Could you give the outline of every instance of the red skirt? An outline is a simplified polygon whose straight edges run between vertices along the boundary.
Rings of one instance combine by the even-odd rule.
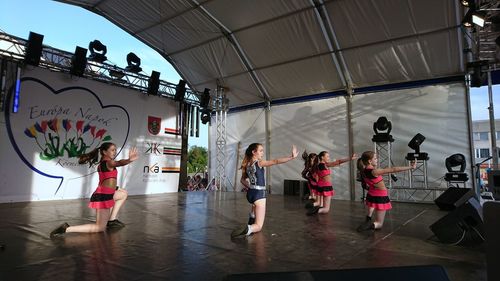
[[[90,199],[90,201],[88,205],[89,208],[98,209],[108,209],[113,207],[115,203],[114,199],[113,201],[113,196],[116,190],[112,188],[103,186],[98,186],[97,188],[92,195]]]
[[[373,208],[376,210],[388,210],[392,209],[392,205],[388,196],[388,193],[386,189],[384,190],[377,189],[371,188],[368,192],[367,197],[366,195],[365,203],[368,207]]]

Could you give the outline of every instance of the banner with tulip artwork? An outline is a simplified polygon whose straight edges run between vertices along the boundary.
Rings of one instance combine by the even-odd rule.
[[[141,154],[138,160],[129,165],[118,168],[118,185],[127,189],[130,195],[169,192],[176,192],[178,188],[178,173],[162,173],[162,167],[180,167],[180,159],[179,155],[168,155],[147,153],[152,143],[159,147],[180,147],[181,140],[179,136],[165,134],[159,131],[159,126],[176,127],[176,107],[173,101],[157,97],[146,97],[138,92],[85,79],[67,79],[67,74],[55,73],[36,68],[23,76],[20,82],[19,111],[15,114],[10,110],[4,111],[5,124],[0,136],[2,141],[1,152],[6,158],[0,160],[3,168],[1,176],[6,184],[0,191],[0,202],[84,198],[89,197],[99,182],[95,167],[78,164],[79,156],[98,148],[102,143],[111,142],[117,146],[117,159],[127,159],[129,148],[136,147]],[[12,105],[12,91],[6,96],[6,104]],[[154,117],[158,128],[152,132],[151,117]],[[155,165],[161,168],[158,172],[154,169]]]

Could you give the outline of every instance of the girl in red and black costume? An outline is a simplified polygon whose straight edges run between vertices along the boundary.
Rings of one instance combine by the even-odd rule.
[[[312,173],[317,176],[317,189],[319,197],[319,202],[318,206],[315,206],[308,211],[306,215],[312,215],[318,213],[324,214],[329,212],[331,204],[331,199],[335,193],[331,181],[331,173],[330,168],[333,167],[338,166],[344,163],[348,162],[357,158],[356,154],[354,154],[349,158],[344,158],[336,160],[337,161],[330,162],[329,153],[325,151],[321,151],[318,155],[312,169]]]
[[[99,177],[99,183],[97,188],[92,195],[88,206],[96,210],[97,216],[96,223],[92,224],[79,225],[75,226],[70,226],[66,222],[54,230],[49,234],[52,237],[68,232],[83,232],[88,233],[105,231],[106,227],[122,227],[125,225],[117,219],[117,215],[121,207],[124,204],[127,197],[127,192],[117,186],[117,167],[123,166],[135,161],[138,157],[136,148],[132,148],[129,152],[129,158],[115,161],[116,151],[116,145],[107,141],[89,153],[79,156],[79,164],[84,164],[88,163],[91,167],[97,164],[97,170]],[[99,151],[102,159],[98,161]]]
[[[368,188],[368,193],[365,199],[367,210],[367,214],[365,222],[358,227],[356,231],[360,231],[372,229],[380,229],[383,225],[386,211],[391,209],[392,205],[388,196],[388,192],[383,179],[382,175],[391,173],[395,173],[415,169],[416,165],[413,161],[410,166],[402,167],[394,167],[381,169],[377,168],[377,159],[376,154],[372,151],[365,151],[358,160],[357,167],[362,179]],[[374,210],[376,214],[374,223],[371,220]]]
[[[311,208],[320,204],[317,200],[318,196],[317,187],[317,178],[315,174],[313,174],[312,169],[314,164],[317,157],[317,153],[307,153],[307,151],[303,151],[305,152],[301,155],[304,161],[304,168],[301,174],[303,178],[307,180],[310,194],[309,197],[309,202],[306,203],[306,208]]]

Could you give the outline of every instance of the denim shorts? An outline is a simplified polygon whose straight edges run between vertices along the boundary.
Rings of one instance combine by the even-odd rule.
[[[266,190],[249,189],[246,196],[247,200],[250,204],[252,204],[258,200],[261,199],[265,199],[266,197]]]

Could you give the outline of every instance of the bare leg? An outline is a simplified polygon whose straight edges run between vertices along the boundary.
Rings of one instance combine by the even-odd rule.
[[[96,223],[92,224],[88,224],[73,226],[68,227],[65,232],[81,232],[88,233],[101,232],[105,230],[106,230],[106,225],[110,217],[110,210],[108,209],[97,209],[97,216]]]
[[[319,209],[318,213],[320,213],[324,214],[329,212],[331,204],[331,196],[323,196],[323,207]]]
[[[250,226],[251,228],[251,233],[255,233],[261,231],[262,228],[264,223],[266,210],[266,199],[264,198],[258,200],[254,202],[255,208],[255,212],[256,218],[255,223]]]
[[[115,202],[115,204],[113,208],[112,209],[111,215],[109,220],[113,220],[117,219],[118,212],[125,202],[128,196],[128,194],[126,190],[120,188],[120,189],[116,191],[113,197],[113,199]]]
[[[374,228],[377,229],[378,229],[382,228],[384,222],[386,211],[384,210],[377,210],[375,213],[376,218],[375,216]]]
[[[375,209],[373,207],[369,207],[368,210],[368,214],[367,215],[368,217],[372,217],[373,213]]]

